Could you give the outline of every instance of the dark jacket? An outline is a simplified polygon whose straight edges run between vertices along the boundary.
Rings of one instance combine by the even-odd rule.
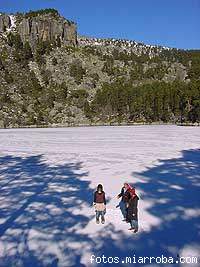
[[[122,187],[121,192],[118,196],[118,197],[122,197],[122,201],[126,203],[129,201],[130,197],[130,193],[127,189],[126,192],[124,187]]]
[[[134,220],[138,220],[138,210],[137,205],[138,207],[138,201],[139,199],[137,195],[133,198],[130,198],[129,203],[128,209],[127,212],[127,220],[129,221]]]
[[[92,202],[97,203],[104,203],[106,205],[105,193],[103,190],[100,194],[97,190],[94,194],[94,201]]]

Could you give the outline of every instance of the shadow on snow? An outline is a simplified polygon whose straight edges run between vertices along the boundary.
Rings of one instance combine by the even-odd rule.
[[[49,166],[44,161],[42,155],[22,158],[22,157],[5,156],[0,158],[0,176],[5,178],[0,180],[0,266],[3,267],[11,266],[22,267],[41,267],[45,266],[52,267],[58,267],[61,259],[65,261],[66,266],[81,266],[80,261],[80,252],[76,248],[76,243],[90,241],[86,235],[76,234],[76,227],[84,228],[90,219],[87,215],[74,214],[74,209],[78,210],[82,209],[82,204],[91,205],[91,197],[93,190],[89,188],[89,182],[79,179],[83,176],[87,176],[87,173],[81,173],[81,163],[75,164],[68,164],[61,166]],[[75,247],[73,250],[69,245],[74,243]]]
[[[94,191],[89,188],[89,182],[80,179],[82,175],[87,177],[87,173],[80,174],[81,164],[67,164],[63,166],[52,167],[43,162],[42,156],[36,156],[24,158],[7,156],[0,158],[1,170],[0,175],[6,177],[1,182],[0,197],[1,195],[0,209],[0,246],[7,250],[7,257],[3,256],[0,260],[0,266],[40,267],[75,266],[85,266],[80,263],[84,250],[77,249],[77,243],[81,243],[81,248],[90,248],[92,254],[98,256],[104,255],[108,257],[156,256],[172,256],[176,258],[184,248],[189,247],[193,250],[199,246],[199,219],[198,215],[200,199],[199,195],[200,175],[200,150],[182,151],[182,157],[165,160],[160,160],[158,164],[141,173],[133,173],[133,177],[138,176],[141,180],[133,185],[142,192],[140,202],[146,201],[152,204],[145,211],[159,220],[159,225],[151,227],[149,231],[142,231],[135,235],[130,233],[129,237],[121,231],[117,231],[114,223],[105,225],[104,231],[98,232],[96,238],[92,238],[85,234],[76,233],[78,229],[83,228],[88,224],[91,218],[87,215],[78,215],[72,211],[82,209],[82,204],[91,205],[91,197]],[[97,266],[116,266],[116,264],[97,264]],[[141,215],[142,209],[138,213]]]
[[[168,257],[172,257],[176,259],[185,253],[190,250],[190,256],[196,256],[199,249],[199,243],[200,237],[199,232],[200,228],[199,211],[200,196],[199,192],[200,182],[200,150],[194,150],[182,151],[182,156],[179,158],[174,158],[166,160],[160,160],[158,165],[152,167],[141,173],[133,173],[133,178],[138,177],[142,180],[133,185],[142,192],[140,201],[146,201],[152,204],[146,211],[151,215],[160,220],[159,225],[151,227],[150,231],[143,231],[135,235],[130,233],[130,237],[125,236],[121,231],[116,232],[114,225],[108,225],[100,239],[96,242],[101,244],[100,248],[94,250],[94,254],[99,255],[124,257],[143,256],[149,256],[161,257],[161,255]],[[117,240],[114,240],[113,235],[117,234]],[[142,212],[142,210],[139,210],[139,220]],[[124,266],[122,263],[120,266]],[[112,264],[107,265],[112,266]]]

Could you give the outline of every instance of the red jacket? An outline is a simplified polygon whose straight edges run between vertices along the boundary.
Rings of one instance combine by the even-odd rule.
[[[135,189],[133,188],[129,188],[128,190],[130,194],[130,198],[134,198],[136,196]]]

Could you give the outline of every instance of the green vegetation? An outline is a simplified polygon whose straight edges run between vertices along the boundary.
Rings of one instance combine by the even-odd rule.
[[[27,42],[23,43],[19,34],[9,33],[8,37],[8,45],[12,47],[14,49],[13,52],[14,60],[17,62],[21,62],[30,60],[33,56],[31,48],[29,43]]]
[[[44,63],[44,57],[42,57],[46,54],[47,56],[52,50],[55,46],[55,43],[48,41],[39,41],[36,47],[35,55],[35,59],[37,63],[41,64]]]
[[[31,10],[28,12],[24,14],[20,13],[18,13],[18,17],[21,18],[24,16],[26,18],[33,18],[39,16],[46,15],[50,15],[54,17],[54,18],[58,18],[60,16],[59,12],[55,9],[51,8],[46,8],[48,9],[43,9],[32,11],[34,10]],[[66,20],[69,24],[72,24],[75,23],[69,20]]]
[[[56,66],[58,63],[57,59],[54,57],[52,59],[52,65]]]
[[[8,39],[8,45],[15,48],[17,50],[21,50],[23,48],[23,44],[20,36],[18,33],[14,34],[15,33],[10,32],[7,37]]]
[[[32,51],[30,46],[29,42],[25,42],[24,46],[23,44],[23,49],[24,59],[29,60],[33,57]]]
[[[84,107],[87,102],[88,93],[87,92],[85,89],[80,89],[72,91],[70,95],[72,97],[70,97],[73,102],[74,100],[74,102],[78,108],[84,108]]]
[[[101,114],[101,119],[109,122],[113,118],[126,121],[147,122],[161,121],[164,122],[185,122],[189,121],[194,122],[200,122],[200,82],[192,82],[188,84],[177,82],[172,83],[156,82],[139,86],[132,86],[130,83],[124,84],[122,79],[111,84],[104,84],[101,90],[97,91],[95,98],[91,106],[95,112],[95,114]]]
[[[0,58],[0,71],[3,71],[5,69],[3,63],[1,56]]]
[[[186,52],[188,53],[188,59],[191,63],[191,67],[189,71],[188,75],[190,79],[200,79],[200,52],[198,49],[197,51],[193,50],[195,51],[190,51]]]
[[[106,60],[103,67],[102,71],[107,73],[109,75],[114,75],[114,61],[113,57],[111,57],[108,56],[107,55]]]
[[[30,11],[25,14],[25,16],[26,18],[31,17],[35,17],[39,15],[51,14],[52,15],[56,17],[60,15],[59,14],[57,10],[50,8],[48,9],[43,9],[35,11],[30,10]]]
[[[85,46],[87,47],[61,45],[61,39],[57,35],[54,41],[40,41],[33,48],[28,41],[23,43],[18,33],[10,32],[0,51],[0,124],[6,127],[18,125],[47,125],[55,123],[67,123],[94,122],[119,123],[140,122],[144,123],[159,122],[171,122],[175,123],[200,122],[200,50],[186,51],[174,49],[170,50],[162,50],[159,55],[157,47],[152,48],[158,55],[149,57],[148,52],[151,48],[146,47],[136,55],[133,51],[128,51],[116,47],[110,49],[108,45],[102,46]],[[41,14],[59,14],[51,10],[47,10],[28,12],[26,16],[34,17]]]
[[[77,84],[80,84],[82,81],[83,77],[86,73],[85,69],[82,67],[82,63],[78,60],[75,60],[70,66],[70,76],[74,77],[75,80]]]
[[[5,70],[4,78],[7,83],[9,84],[13,83],[13,79],[12,75],[7,71],[9,70]]]

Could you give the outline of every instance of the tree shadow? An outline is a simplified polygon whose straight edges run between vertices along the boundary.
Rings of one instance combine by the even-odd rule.
[[[108,257],[115,256],[123,258],[128,257],[152,256],[159,257],[162,255],[176,259],[180,256],[196,256],[199,252],[200,242],[199,244],[200,237],[199,233],[200,227],[199,213],[200,209],[199,205],[200,201],[199,186],[200,188],[200,150],[190,150],[182,151],[182,156],[179,158],[174,158],[166,160],[160,160],[158,165],[150,168],[141,173],[133,173],[133,177],[137,177],[141,180],[133,185],[141,192],[140,204],[143,202],[150,203],[145,212],[157,220],[157,225],[153,225],[146,231],[143,229],[136,235],[130,233],[130,236],[125,236],[123,232],[115,230],[115,225],[111,224],[106,227],[105,232],[101,235],[96,242],[101,245],[92,251],[97,257],[103,254]],[[143,214],[144,210],[139,210],[139,218],[141,219]],[[98,266],[107,266],[104,264],[98,264]],[[109,266],[116,266],[116,264],[109,264]],[[126,266],[121,263],[120,266]],[[158,264],[155,266],[164,266]],[[182,266],[178,264],[174,266]]]
[[[80,261],[83,251],[78,250],[78,242],[91,243],[92,241],[87,235],[81,234],[76,232],[77,228],[84,228],[92,218],[87,215],[80,214],[74,211],[83,210],[83,206],[91,206],[91,197],[94,191],[89,187],[90,183],[80,178],[89,175],[81,170],[81,163],[75,164],[71,163],[63,165],[53,166],[48,165],[44,160],[41,154],[36,156],[24,157],[5,156],[0,158],[0,177],[4,177],[0,181],[0,267],[33,267],[46,267],[69,266],[83,266]]]
[[[88,224],[91,218],[88,214],[84,214],[83,206],[91,206],[91,197],[94,191],[89,187],[90,183],[80,178],[89,175],[81,171],[81,163],[56,166],[49,166],[43,159],[43,155],[22,158],[9,156],[0,158],[0,178],[0,187],[0,267],[61,267],[83,267],[82,258],[84,254],[88,252],[96,256],[117,257],[121,259],[126,257],[153,256],[171,256],[177,259],[177,255],[187,256],[189,250],[192,255],[199,247],[199,208],[200,198],[199,194],[200,162],[200,149],[183,151],[181,157],[164,160],[160,160],[157,165],[152,167],[141,173],[133,173],[133,177],[139,178],[139,182],[133,184],[141,193],[140,206],[144,206],[146,210],[139,210],[139,218],[141,222],[141,231],[136,235],[117,230],[115,222],[107,224],[94,235],[80,233],[79,229],[84,229]],[[158,221],[156,225],[151,224],[148,230],[143,229],[143,212]],[[85,266],[128,266],[121,263],[117,264],[90,264],[90,259],[88,254],[88,261]],[[163,266],[162,264],[150,265],[144,263],[138,266]],[[144,202],[150,205],[142,205]],[[174,266],[182,266],[178,264]]]

